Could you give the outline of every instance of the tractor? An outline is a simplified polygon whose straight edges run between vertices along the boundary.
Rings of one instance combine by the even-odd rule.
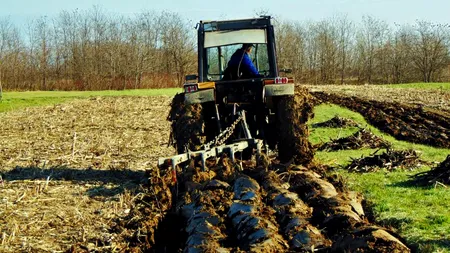
[[[233,161],[237,155],[242,159],[248,159],[253,153],[271,155],[279,159],[280,163],[292,163],[305,164],[312,160],[312,148],[307,139],[306,121],[312,110],[305,96],[299,96],[293,79],[282,75],[290,72],[290,69],[279,69],[277,65],[277,54],[274,27],[269,16],[262,16],[257,18],[216,21],[200,21],[196,26],[198,37],[198,73],[186,76],[182,93],[177,94],[173,99],[168,119],[171,123],[171,142],[179,155],[159,159],[159,165],[170,163],[173,167],[192,158],[201,159],[203,167],[208,158],[217,157],[225,152]],[[260,74],[258,77],[226,78],[227,64],[234,52],[244,44],[252,44],[254,49],[250,56],[253,63]]]

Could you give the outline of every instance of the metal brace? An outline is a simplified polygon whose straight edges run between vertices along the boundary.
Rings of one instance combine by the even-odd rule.
[[[186,153],[164,158],[158,158],[158,166],[166,165],[167,166],[171,166],[175,175],[176,175],[176,166],[191,159],[200,158],[202,165],[202,170],[205,171],[206,167],[205,165],[208,158],[220,156],[223,153],[227,153],[233,162],[235,161],[235,152],[241,152],[250,147],[252,148],[256,148],[258,155],[261,151],[263,141],[258,139],[253,139],[247,125],[244,111],[237,112],[238,118],[234,122],[211,141],[203,146],[203,149],[198,151],[189,151]],[[234,130],[239,123],[240,123],[245,135],[245,139],[228,145],[222,145],[231,136]]]
[[[217,157],[224,153],[228,154],[231,160],[235,162],[235,153],[244,151],[247,147],[256,148],[259,153],[261,150],[262,140],[256,139],[247,139],[235,143],[214,147],[214,148],[197,151],[189,152],[182,154],[176,155],[171,157],[161,158],[158,159],[158,166],[166,165],[171,167],[175,171],[178,164],[185,162],[191,159],[200,158],[202,165],[202,170],[205,171],[206,169],[205,164],[207,159],[211,157]]]

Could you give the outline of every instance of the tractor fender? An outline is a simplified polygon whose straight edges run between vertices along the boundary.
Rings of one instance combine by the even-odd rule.
[[[185,93],[185,104],[189,105],[190,104],[195,104],[208,102],[213,101],[215,101],[215,94],[214,89],[205,89],[207,90],[202,90],[190,93]]]
[[[265,85],[264,88],[264,96],[267,97],[277,96],[290,95],[294,95],[294,85],[293,83],[289,83],[287,84],[275,84]]]

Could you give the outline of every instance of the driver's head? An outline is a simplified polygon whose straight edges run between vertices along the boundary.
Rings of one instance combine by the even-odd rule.
[[[251,52],[251,50],[254,46],[253,44],[249,43],[245,43],[244,45],[243,43],[242,49],[247,52]]]

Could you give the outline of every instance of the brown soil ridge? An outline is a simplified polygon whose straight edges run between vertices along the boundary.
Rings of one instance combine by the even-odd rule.
[[[368,100],[356,97],[349,97],[323,92],[313,92],[312,94],[317,98],[319,103],[327,102],[343,106],[353,111],[358,112],[363,115],[366,120],[373,125],[383,131],[393,136],[397,139],[417,143],[443,148],[450,148],[450,117],[423,109],[423,107],[406,105],[406,104]]]
[[[385,228],[373,225],[366,217],[362,203],[363,199],[360,194],[337,188],[324,177],[303,167],[297,167],[292,170],[281,172],[272,171],[257,165],[255,161],[246,160],[241,170],[238,166],[239,160],[235,163],[223,156],[218,162],[210,161],[208,170],[202,171],[193,160],[183,171],[179,170],[178,177],[177,197],[171,210],[178,217],[163,215],[169,211],[162,210],[163,220],[155,226],[155,219],[149,212],[146,216],[139,215],[139,220],[143,225],[134,230],[147,232],[141,245],[145,252],[153,252],[170,247],[173,252],[306,252],[317,250],[324,252],[347,252],[348,250],[360,252],[410,252],[404,241],[393,232]],[[182,235],[164,234],[165,238],[161,234],[169,219],[180,221],[176,224],[170,223],[176,230],[181,231]],[[138,250],[140,244],[133,244],[132,252],[144,252]],[[158,230],[149,229],[148,224],[158,227]],[[121,224],[129,224],[128,220]],[[159,242],[152,239],[159,238]]]

